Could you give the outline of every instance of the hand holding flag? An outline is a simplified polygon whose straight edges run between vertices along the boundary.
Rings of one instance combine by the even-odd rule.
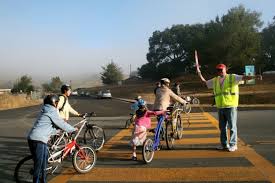
[[[197,72],[200,72],[200,66],[198,61],[198,57],[197,50],[195,50],[195,59]]]

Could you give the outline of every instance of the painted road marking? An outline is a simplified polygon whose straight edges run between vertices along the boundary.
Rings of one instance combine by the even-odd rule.
[[[210,181],[261,181],[265,179],[261,173],[255,168],[251,167],[226,167],[211,168],[207,167],[208,168],[149,168],[151,169],[145,168],[98,168],[94,169],[92,173],[86,174],[79,174],[72,177],[71,181],[96,181],[102,181],[111,182],[115,181],[128,182],[134,181],[139,182],[151,182],[149,181],[157,182],[161,182],[165,181],[169,182],[184,181],[188,182],[197,181],[201,181],[205,182]],[[233,175],[235,176],[228,176]]]
[[[257,143],[265,145],[270,145],[275,144],[275,141],[273,140],[274,141],[270,140],[267,140],[263,141],[256,141]]]
[[[272,163],[271,163],[264,158],[260,155],[253,149],[245,145],[245,144],[241,139],[237,139],[240,141],[239,147],[241,144],[242,149],[241,147],[240,150],[245,157],[261,172],[267,177],[269,181],[275,182],[275,168]],[[208,117],[213,124],[217,127],[218,127],[218,122],[213,116],[208,113],[204,113],[204,115]]]
[[[191,113],[190,118],[191,124],[188,129],[186,117],[182,117],[186,128],[183,135],[193,135],[176,141],[177,150],[171,151],[166,150],[156,151],[152,166],[138,163],[136,166],[129,159],[131,155],[131,150],[129,144],[129,140],[133,129],[124,129],[119,132],[107,142],[102,151],[98,152],[98,159],[102,158],[107,164],[98,165],[90,172],[86,174],[77,174],[73,168],[68,168],[60,175],[52,179],[50,183],[64,183],[68,181],[72,182],[99,181],[111,182],[119,181],[124,182],[137,181],[135,182],[148,181],[160,182],[167,181],[191,181],[229,181],[233,182],[244,181],[268,181],[275,182],[275,167],[268,161],[258,154],[251,148],[245,145],[243,141],[239,139],[238,151],[234,152],[216,151],[215,147],[219,142],[219,136],[218,123],[216,119],[208,113]],[[222,160],[225,163],[224,166],[212,167],[215,163],[210,167],[197,167],[202,165],[207,166],[207,164],[199,163],[193,167],[189,164],[185,167],[178,168],[173,166],[171,162],[181,160],[178,162],[188,162],[188,160],[196,162],[202,161],[207,162]],[[233,166],[229,166],[227,162],[234,160],[236,164],[238,159],[243,159],[250,163],[248,167],[243,165]],[[159,163],[165,161],[169,162],[170,167],[157,167]],[[201,138],[202,134],[214,134],[218,137],[209,137]],[[264,141],[260,143],[273,143],[273,141]],[[152,125],[155,126],[156,122],[153,117]],[[141,155],[138,151],[138,158],[141,159]],[[119,162],[126,162],[126,164],[119,164]],[[108,165],[108,161],[113,162]]]

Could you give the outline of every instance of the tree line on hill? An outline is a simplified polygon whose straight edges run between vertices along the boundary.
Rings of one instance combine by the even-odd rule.
[[[263,23],[260,19],[261,13],[254,11],[247,10],[243,5],[229,9],[228,13],[221,17],[217,16],[216,19],[204,24],[182,25],[174,25],[170,28],[167,28],[163,31],[155,31],[149,39],[149,50],[147,54],[147,63],[138,68],[139,75],[143,78],[154,79],[158,79],[162,77],[168,77],[173,78],[183,74],[191,73],[195,73],[194,51],[198,49],[200,64],[203,72],[211,74],[215,73],[215,65],[219,63],[224,63],[230,68],[230,72],[243,73],[245,65],[255,65],[260,71],[275,69],[275,16],[270,24],[260,31]]]
[[[34,92],[35,88],[32,83],[32,77],[27,75],[24,75],[18,79],[13,86],[12,90],[10,91],[13,93],[25,93],[30,94],[33,90]],[[55,76],[57,77],[52,77],[50,82],[48,83],[44,83],[42,84],[42,88],[44,92],[58,93],[60,92],[60,88],[64,82],[62,81],[61,80],[59,76]]]

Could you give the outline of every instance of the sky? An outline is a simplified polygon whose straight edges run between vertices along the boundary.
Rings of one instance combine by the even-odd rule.
[[[102,66],[105,66],[112,61],[121,67],[124,74],[129,76],[130,66],[132,71],[136,69],[147,62],[146,55],[149,46],[148,40],[154,31],[159,30],[161,31],[176,24],[186,24],[205,23],[215,19],[216,15],[221,16],[227,13],[230,8],[235,7],[241,4],[253,11],[257,11],[262,13],[261,20],[267,25],[275,15],[275,0],[269,0],[152,0],[49,0],[45,1],[41,0],[0,0],[0,81],[12,81],[27,73],[34,80],[48,80],[55,76],[60,76],[62,80],[68,81],[73,80],[79,77],[91,77],[95,74],[102,72]]]

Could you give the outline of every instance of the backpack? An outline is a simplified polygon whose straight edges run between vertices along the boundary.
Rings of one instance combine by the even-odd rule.
[[[67,97],[66,97],[63,95],[59,95],[59,97],[62,96],[64,97],[64,102],[62,106],[59,110],[59,111],[63,111],[65,105],[67,101]]]

